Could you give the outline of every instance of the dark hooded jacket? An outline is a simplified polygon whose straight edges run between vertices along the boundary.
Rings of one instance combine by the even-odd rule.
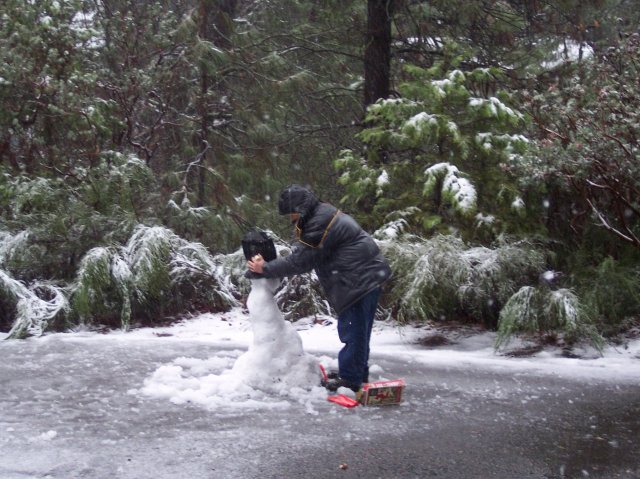
[[[300,213],[300,218],[296,225],[296,241],[289,256],[278,258],[263,265],[263,277],[285,277],[310,271],[314,269],[331,305],[339,314],[366,294],[386,281],[391,275],[390,267],[375,242],[359,225],[353,218],[327,203],[320,202],[310,190],[298,185],[292,185],[282,192],[278,206],[280,214]]]

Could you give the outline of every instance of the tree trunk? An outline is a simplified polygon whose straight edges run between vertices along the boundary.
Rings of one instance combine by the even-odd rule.
[[[197,196],[197,206],[204,206],[206,202],[206,167],[210,164],[209,157],[214,157],[223,150],[211,136],[214,126],[212,120],[216,113],[211,111],[210,93],[211,89],[219,88],[219,80],[210,75],[207,65],[202,62],[201,68],[199,110],[200,122],[199,142],[200,154],[198,173]],[[227,49],[231,48],[230,36],[233,28],[232,21],[236,8],[237,0],[201,0],[199,6],[199,21],[198,30],[200,38],[210,42],[222,49]]]
[[[365,53],[364,58],[365,81],[364,88],[364,108],[382,98],[388,98],[390,91],[391,34],[391,22],[395,0],[368,0],[368,16]]]

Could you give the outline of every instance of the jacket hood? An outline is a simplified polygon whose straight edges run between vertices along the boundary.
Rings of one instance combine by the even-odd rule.
[[[318,199],[311,190],[301,185],[293,184],[285,188],[282,192],[279,199],[278,206],[279,214],[284,215],[294,213],[299,213],[303,218],[313,211],[319,203]]]

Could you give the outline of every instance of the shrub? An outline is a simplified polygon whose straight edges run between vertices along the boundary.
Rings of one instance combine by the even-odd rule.
[[[76,167],[72,174],[64,178],[6,174],[0,176],[0,228],[13,237],[13,242],[20,246],[10,248],[5,255],[6,268],[18,279],[30,281],[40,278],[54,278],[69,282],[77,272],[81,258],[92,248],[126,241],[136,225],[144,219],[153,223],[158,195],[152,191],[155,181],[151,169],[139,158],[114,153],[104,153],[97,164],[91,168]]]
[[[68,302],[61,288],[49,283],[41,282],[35,282],[28,287],[21,282],[12,278],[0,269],[0,312],[9,313],[14,320],[8,335],[9,339],[20,339],[32,335],[40,335],[52,323],[63,320],[69,308]]]
[[[601,349],[602,339],[598,333],[588,312],[574,292],[568,289],[560,289],[553,291],[544,286],[540,287],[525,286],[511,297],[500,313],[498,336],[495,345],[497,349],[507,344],[515,333],[532,333],[539,334],[551,332],[561,332],[569,343],[586,338],[590,339],[596,348]]]
[[[597,266],[585,268],[578,272],[576,281],[578,290],[584,299],[585,306],[590,310],[600,328],[605,335],[618,333],[627,320],[640,317],[640,270],[635,264],[627,265],[610,257],[606,257]]]
[[[276,295],[276,300],[279,307],[284,313],[285,319],[293,321],[309,316],[324,315],[332,315],[332,310],[325,297],[316,274],[312,272],[307,274],[299,275],[289,278],[284,279],[279,290]]]
[[[127,280],[122,273],[122,267],[128,268],[125,262],[120,259],[115,248],[105,248],[99,247],[91,250],[85,255],[81,262],[71,300],[73,315],[81,323],[89,323],[128,327],[131,318],[130,295],[123,286]]]
[[[546,257],[543,251],[532,243],[525,241],[520,241],[512,243],[501,241],[494,248],[480,247],[474,247],[464,251],[462,255],[470,266],[469,276],[465,284],[458,288],[457,294],[463,309],[473,317],[482,319],[485,324],[493,328],[497,326],[500,309],[520,286],[536,281],[540,273],[544,270]]]
[[[393,241],[380,241],[394,273],[390,304],[400,322],[432,320],[436,319],[471,318],[492,327],[496,325],[498,312],[507,299],[522,286],[530,283],[544,270],[545,260],[543,252],[532,244],[524,242],[510,243],[503,241],[493,248],[477,247],[471,248],[456,236],[437,236],[429,240],[405,235]]]
[[[227,281],[221,278],[218,264],[202,245],[185,241],[166,228],[138,226],[126,246],[118,248],[94,248],[84,257],[74,285],[71,303],[74,314],[80,322],[118,325],[127,330],[133,317],[153,323],[168,316],[191,310],[202,310],[225,311],[237,303]]]

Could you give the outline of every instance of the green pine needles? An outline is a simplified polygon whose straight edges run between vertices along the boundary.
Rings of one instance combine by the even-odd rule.
[[[624,261],[616,260],[611,257],[606,257],[597,265],[584,268],[577,274],[576,289],[584,299],[585,306],[596,319],[596,323],[604,335],[614,335],[625,329],[625,323],[636,323],[640,315],[640,268],[637,261]]]
[[[400,98],[383,99],[368,107],[366,121],[368,127],[357,136],[364,143],[364,155],[359,155],[352,150],[343,150],[334,165],[341,175],[339,181],[345,188],[344,202],[363,212],[358,218],[365,226],[372,227],[388,221],[395,212],[414,207],[411,215],[405,218],[413,232],[422,236],[437,233],[449,234],[458,231],[468,238],[474,234],[473,218],[477,214],[495,219],[493,227],[498,233],[515,229],[509,222],[519,220],[512,210],[515,199],[520,198],[514,179],[507,174],[503,165],[512,157],[523,154],[529,142],[521,133],[525,126],[525,116],[510,106],[511,97],[499,89],[502,73],[496,69],[480,68],[465,72],[451,67],[450,63],[442,62],[428,69],[405,65],[405,82],[399,86]]]
[[[395,229],[389,225],[386,229],[387,238],[395,238],[380,241],[380,245],[391,263],[394,274],[394,287],[388,298],[388,304],[399,321],[409,323],[433,320],[437,321],[464,319],[482,322],[487,326],[498,330],[496,348],[506,345],[515,334],[526,333],[539,334],[560,332],[568,343],[587,337],[597,347],[601,347],[602,339],[594,325],[593,316],[573,291],[567,288],[551,289],[543,280],[547,257],[544,250],[533,243],[524,241],[510,242],[503,240],[490,247],[470,247],[458,237],[440,235],[428,240],[407,235],[395,236],[389,232]]]
[[[504,347],[515,333],[527,333],[540,334],[561,331],[568,344],[587,337],[598,350],[602,348],[603,340],[597,331],[590,316],[576,294],[569,289],[550,290],[546,287],[539,287],[525,286],[516,292],[509,300],[500,313],[500,320],[496,348]]]
[[[532,244],[524,242],[497,244],[494,248],[470,247],[457,237],[440,235],[428,240],[406,235],[393,241],[384,241],[380,243],[394,270],[395,286],[391,296],[391,305],[400,321],[406,322],[468,318],[483,322],[490,327],[496,325],[500,309],[520,287],[535,280],[544,269],[545,263],[544,254]]]
[[[138,226],[126,246],[117,248],[95,248],[89,251],[83,260],[74,287],[71,302],[73,312],[81,323],[118,325],[128,330],[133,316],[151,321],[189,310],[202,309],[224,311],[237,304],[232,292],[218,274],[219,270],[214,259],[202,245],[185,241],[167,228]]]
[[[442,199],[450,204],[462,215],[469,215],[474,213],[476,209],[477,191],[470,181],[462,176],[457,167],[448,163],[439,163],[426,169],[424,173],[426,178],[423,190],[423,194],[428,197],[438,194],[442,196]]]
[[[129,274],[125,275],[114,273],[115,266],[124,266],[128,269],[126,263],[118,261],[116,248],[97,247],[87,253],[81,262],[72,296],[72,306],[79,323],[86,324],[109,324],[115,326],[120,324],[124,329],[128,328],[131,318],[130,295],[126,287],[118,285],[118,280],[126,284]],[[129,305],[128,309],[125,304]]]

